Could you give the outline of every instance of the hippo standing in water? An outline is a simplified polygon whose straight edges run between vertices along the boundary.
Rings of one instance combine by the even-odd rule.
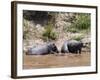
[[[49,44],[38,46],[30,48],[26,53],[28,55],[43,55],[50,54],[53,53],[51,54],[58,53],[59,52],[55,44],[53,43],[49,43]]]
[[[73,53],[77,53],[81,54],[81,50],[83,46],[83,43],[81,41],[71,40],[67,40],[69,41],[65,41],[61,49],[62,54],[63,53],[68,53],[69,52]]]

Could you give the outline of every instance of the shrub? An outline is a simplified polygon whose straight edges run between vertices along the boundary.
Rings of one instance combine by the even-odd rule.
[[[42,35],[44,40],[48,41],[49,40],[54,40],[58,37],[57,36],[56,32],[53,31],[53,26],[51,24],[47,24],[49,25],[45,26],[45,30]]]
[[[81,14],[79,13],[76,14],[76,19],[75,20],[72,24],[67,31],[74,32],[76,32],[89,29],[90,31],[90,14],[82,13]]]
[[[33,39],[31,38],[37,37],[37,31],[35,27],[34,26],[30,26],[30,24],[28,20],[24,19],[23,22],[23,39],[26,40]]]
[[[30,33],[29,28],[28,21],[24,19],[23,22],[23,39],[25,39],[25,40],[29,38]]]
[[[76,28],[80,30],[89,29],[90,27],[90,14],[79,14],[76,21],[75,20],[75,24],[74,22]]]
[[[74,28],[68,28],[67,31],[74,33],[78,32],[78,30]]]
[[[83,39],[83,38],[82,34],[81,36],[75,36],[70,39],[73,39],[79,41]]]

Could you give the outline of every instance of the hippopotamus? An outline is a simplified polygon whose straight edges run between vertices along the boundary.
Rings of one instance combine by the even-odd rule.
[[[61,52],[64,53],[69,53],[67,52],[73,53],[77,53],[81,54],[81,50],[83,46],[83,43],[81,41],[73,40],[67,40],[69,41],[65,41],[61,49]]]
[[[47,43],[49,44],[40,45],[27,49],[29,50],[25,53],[28,55],[43,55],[50,54],[59,53],[59,52],[55,44],[53,43]]]

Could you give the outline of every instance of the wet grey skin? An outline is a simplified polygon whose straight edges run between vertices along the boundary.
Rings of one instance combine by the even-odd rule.
[[[43,55],[50,54],[59,53],[59,52],[55,44],[53,43],[47,43],[49,44],[39,45],[35,47],[33,47],[29,49],[28,50],[26,53],[28,55]]]
[[[81,50],[83,46],[83,43],[81,41],[71,40],[67,40],[69,41],[65,41],[61,49],[61,52],[64,53],[70,53],[68,52],[72,53],[76,53],[77,55],[77,53],[81,54]]]

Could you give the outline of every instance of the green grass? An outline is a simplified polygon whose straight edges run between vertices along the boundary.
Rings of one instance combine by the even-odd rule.
[[[68,28],[67,31],[70,32],[74,33],[79,32],[79,30],[75,28]]]
[[[42,35],[44,40],[48,41],[49,40],[56,40],[57,38],[57,33],[53,31],[53,28],[52,24],[47,24],[49,25],[45,26],[45,30]]]
[[[81,13],[77,13],[76,18],[76,19],[72,24],[67,30],[67,31],[75,33],[78,32],[85,30],[88,30],[86,29],[90,30],[90,25],[91,27],[90,21],[91,23],[90,18],[90,14],[83,13],[79,14]]]
[[[79,41],[83,39],[83,36],[81,35],[79,36],[75,36],[70,39],[73,39]]]

